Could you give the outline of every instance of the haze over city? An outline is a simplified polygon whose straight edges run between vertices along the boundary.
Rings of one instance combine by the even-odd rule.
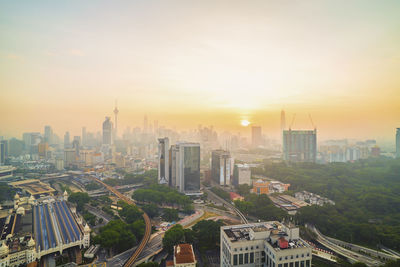
[[[118,99],[120,133],[127,127],[141,126],[144,114],[148,116],[150,121],[157,120],[163,125],[180,129],[196,128],[198,124],[213,125],[218,131],[229,130],[250,134],[249,128],[241,125],[241,120],[248,120],[250,125],[261,125],[266,136],[279,139],[279,116],[281,108],[286,110],[288,124],[296,113],[293,128],[313,128],[308,117],[310,113],[319,132],[319,139],[339,138],[376,139],[394,144],[394,128],[400,124],[400,77],[397,72],[400,67],[399,2],[395,1],[241,1],[133,1],[125,2],[89,1],[82,2],[20,1],[4,2],[0,3],[1,32],[0,53],[0,120],[1,126],[0,135],[21,137],[23,132],[43,130],[44,125],[50,125],[60,137],[68,129],[73,135],[80,133],[82,125],[91,131],[99,131],[105,116],[111,116],[115,100]]]

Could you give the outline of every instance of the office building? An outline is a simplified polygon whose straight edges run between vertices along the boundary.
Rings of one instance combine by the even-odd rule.
[[[265,222],[248,224],[225,226],[221,227],[220,248],[220,266],[226,267],[237,266],[260,266],[277,267],[310,267],[312,258],[312,247],[299,237],[299,228],[291,223],[281,223],[276,221]]]
[[[64,148],[68,149],[69,147],[70,149],[70,135],[68,131],[64,134]]]
[[[212,180],[217,184],[226,186],[227,185],[231,185],[232,163],[232,159],[229,152],[224,150],[214,150],[213,152],[212,150],[211,163],[211,170]]]
[[[77,156],[75,149],[64,149],[64,167],[70,167],[74,166],[77,162],[78,159]]]
[[[42,143],[38,144],[38,154],[40,158],[47,158],[49,150],[49,146],[47,142]]]
[[[37,154],[37,148],[38,144],[42,141],[41,134],[38,132],[31,132],[27,133],[24,133],[23,136],[23,140],[25,145],[25,149],[28,153],[33,154]]]
[[[262,145],[262,128],[259,126],[252,126],[252,147],[255,148],[260,147],[258,146]]]
[[[9,166],[0,166],[0,180],[5,179],[7,179],[13,177],[13,172],[15,169],[15,167]]]
[[[158,182],[161,184],[170,184],[169,177],[169,166],[170,168],[169,161],[169,140],[166,136],[166,138],[159,138],[158,141]]]
[[[181,192],[189,195],[192,194],[198,194],[200,191],[200,143],[177,143],[173,148],[171,152],[174,154],[171,158],[172,162],[171,167],[172,165],[173,172],[173,176],[172,178],[176,188]]]
[[[6,160],[8,157],[8,142],[7,140],[4,140],[0,141],[0,165],[4,165]]]
[[[80,146],[80,136],[74,136],[73,142],[72,143],[72,147],[75,151],[76,155],[79,156]]]
[[[317,152],[317,146],[316,129],[312,130],[293,130],[289,129],[283,131],[283,156],[285,161],[296,162],[316,162]]]
[[[397,128],[396,133],[396,158],[400,158],[400,128]]]
[[[44,131],[44,142],[47,142],[49,144],[53,144],[53,131],[51,127],[51,126],[46,125],[48,126],[45,126]]]
[[[111,145],[112,139],[112,123],[110,119],[110,117],[106,117],[104,122],[103,123],[103,145]]]
[[[251,170],[249,165],[245,164],[236,164],[234,170],[234,176],[233,174],[234,180],[233,178],[234,182],[233,183],[235,186],[244,184],[251,185]]]
[[[82,140],[81,144],[82,146],[86,146],[87,144],[87,136],[86,127],[82,127],[82,133],[81,142]]]
[[[169,186],[175,188],[177,185],[177,155],[179,151],[179,147],[175,145],[172,145],[169,151]]]

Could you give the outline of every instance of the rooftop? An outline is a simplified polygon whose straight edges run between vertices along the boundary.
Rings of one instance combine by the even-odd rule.
[[[268,222],[264,222],[260,223],[237,225],[221,227],[232,243],[233,242],[237,242],[255,240],[265,240],[276,250],[288,249],[303,248],[309,247],[307,243],[297,236],[296,238],[290,239],[290,233],[294,228],[299,229],[291,224],[283,224],[277,221],[272,221]],[[283,248],[280,246],[278,240],[282,241],[284,239],[288,242],[287,247]]]
[[[195,262],[195,258],[193,250],[191,244],[179,244],[173,249],[175,250],[174,254],[175,262],[178,264],[193,263]]]

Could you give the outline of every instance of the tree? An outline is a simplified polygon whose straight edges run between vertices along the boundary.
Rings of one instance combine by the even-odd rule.
[[[156,262],[145,262],[147,263],[142,263],[137,266],[139,267],[157,267],[160,265]]]
[[[157,205],[153,203],[149,203],[149,204],[144,205],[142,208],[145,213],[150,217],[153,218],[159,215],[159,210]]]
[[[143,213],[144,212],[140,211],[138,207],[134,205],[130,205],[122,201],[120,201],[119,200],[118,205],[122,207],[122,209],[118,211],[119,215],[129,224],[132,223],[137,220],[140,219]]]
[[[176,225],[173,226],[173,227],[166,231],[162,241],[163,247],[168,253],[172,253],[173,249],[173,247],[181,242],[184,238],[184,230],[182,226],[183,225],[178,224]]]
[[[163,214],[162,216],[163,220],[170,222],[175,221],[177,221],[179,219],[178,212],[176,209],[172,209],[167,208],[163,209]]]
[[[208,220],[202,220],[195,224],[192,229],[193,229],[194,235],[198,243],[199,248],[204,251],[204,250],[208,250],[216,248],[217,244],[219,244],[220,238],[220,227],[223,226],[223,222],[220,220],[216,221]]]
[[[69,201],[76,204],[77,205],[77,209],[80,213],[81,212],[84,210],[84,205],[88,203],[90,200],[90,199],[89,195],[85,192],[76,192],[69,195],[68,200]]]

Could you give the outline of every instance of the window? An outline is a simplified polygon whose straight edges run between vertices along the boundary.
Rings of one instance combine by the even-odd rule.
[[[288,256],[285,256],[285,260],[289,259],[288,258]]]
[[[289,267],[293,267],[294,263],[293,265],[293,262],[290,262]]]
[[[295,262],[295,267],[299,267],[299,262],[297,262],[299,261]]]
[[[288,263],[284,263],[284,267],[288,267]]]
[[[252,245],[251,248],[252,251],[254,249]]]
[[[245,249],[247,252],[248,248],[248,247],[246,247]]]
[[[311,256],[310,255],[310,253],[307,253],[307,257]]]
[[[291,259],[293,259],[293,255],[291,255]]]
[[[303,254],[300,256],[304,258],[304,254]]]
[[[304,261],[301,261],[300,263],[300,267],[305,267]]]
[[[233,261],[233,265],[237,265],[238,263],[238,256],[236,253],[233,258],[234,260]]]
[[[249,263],[249,253],[245,253],[245,256],[244,263],[247,264]]]
[[[282,261],[282,257],[279,257],[279,261]]]
[[[299,258],[299,255],[297,253],[296,258]]]
[[[254,252],[251,252],[250,255],[250,263],[254,263]]]
[[[257,245],[256,248],[257,249],[260,247]]]
[[[235,253],[237,250],[237,248],[234,248]]]
[[[310,267],[310,260],[306,260],[306,267]]]
[[[243,263],[243,254],[239,254],[239,264],[242,265]],[[303,265],[302,267],[304,267]]]

